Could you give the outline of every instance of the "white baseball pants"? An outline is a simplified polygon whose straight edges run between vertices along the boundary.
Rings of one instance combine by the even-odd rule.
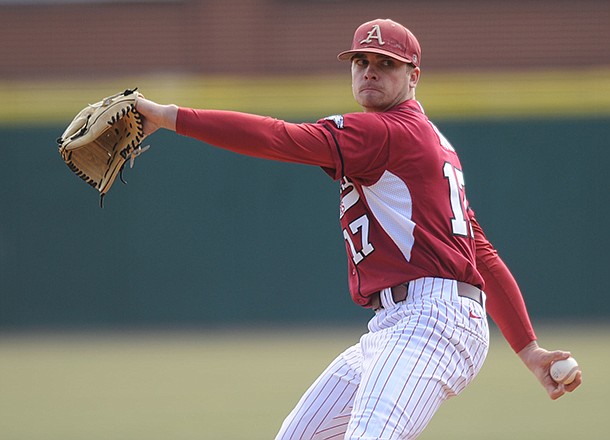
[[[360,342],[339,355],[312,385],[283,423],[275,440],[331,440],[415,439],[424,429],[443,401],[458,394],[471,382],[482,366],[488,350],[489,330],[484,307],[472,300],[458,296],[456,281],[436,278],[423,278],[410,282],[407,300],[395,305],[389,288],[382,291],[382,307],[368,323],[369,333],[362,336]]]

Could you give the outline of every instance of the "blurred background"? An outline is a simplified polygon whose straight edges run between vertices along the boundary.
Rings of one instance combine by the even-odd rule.
[[[336,60],[336,53],[349,48],[354,29],[368,19],[391,18],[412,29],[422,45],[422,76],[417,96],[427,113],[460,153],[471,203],[490,239],[517,277],[543,345],[546,339],[588,361],[592,385],[560,406],[570,415],[576,405],[590,418],[588,438],[608,438],[604,417],[594,417],[610,387],[601,367],[608,359],[608,165],[610,163],[610,1],[584,0],[194,0],[80,1],[0,0],[0,438],[272,438],[279,423],[303,389],[340,349],[357,340],[370,314],[351,303],[346,282],[346,258],[338,221],[339,188],[319,169],[237,156],[168,132],[158,132],[147,140],[152,148],[125,172],[126,186],[117,181],[100,210],[98,193],[72,174],[59,157],[55,140],[82,107],[124,89],[138,87],[148,97],[164,104],[248,111],[293,121],[314,121],[328,115],[359,111],[351,95],[349,65]],[[211,417],[199,394],[186,398],[189,410],[170,422],[155,415],[186,407],[184,383],[143,398],[157,385],[155,377],[183,377],[207,393],[211,386],[220,387],[211,407],[235,411],[236,403],[270,414],[273,423],[261,425],[259,416],[251,422],[219,424],[217,435],[209,429],[221,418]],[[489,383],[506,371],[523,373],[528,392],[537,396],[525,402],[547,399],[498,334],[494,337],[501,354],[490,356]],[[522,422],[529,415],[541,439],[551,428],[524,409],[523,393],[509,404],[484,405],[479,410],[497,409],[488,419],[507,420],[509,407],[519,406],[526,414],[510,413]],[[249,365],[261,389],[235,395],[235,373],[226,366]],[[161,420],[185,430],[156,428],[140,431],[132,420]],[[530,438],[507,422],[492,438]],[[275,390],[278,367],[290,364],[283,397]],[[439,435],[464,417],[447,413],[434,427]],[[488,387],[472,393],[472,401],[485,402],[497,393]],[[297,370],[311,365],[320,349],[324,356],[298,381]],[[134,413],[134,408],[165,400],[167,406]],[[225,374],[226,387],[219,386],[209,369]],[[160,359],[175,359],[167,371],[157,371]],[[573,420],[555,433],[578,433]],[[111,372],[100,384],[116,398],[90,386]],[[66,418],[84,420],[87,428],[77,429]],[[125,385],[138,384],[128,398],[122,394]],[[493,363],[508,353],[511,365]],[[489,439],[491,426],[479,432]],[[259,407],[264,395],[272,402]]]

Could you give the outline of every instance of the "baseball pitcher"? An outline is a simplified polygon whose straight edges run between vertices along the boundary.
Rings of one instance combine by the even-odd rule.
[[[393,20],[379,19],[364,23],[356,29],[350,49],[340,53],[337,58],[350,62],[353,94],[363,112],[330,116],[313,123],[297,124],[251,114],[160,105],[139,96],[136,107],[142,117],[145,136],[161,127],[248,156],[319,166],[340,186],[339,219],[345,244],[350,294],[356,305],[372,310],[367,333],[354,345],[338,356],[309,388],[282,425],[276,439],[414,439],[419,435],[444,401],[460,393],[480,371],[489,348],[488,311],[514,350],[540,381],[553,400],[577,388],[581,382],[581,371],[570,385],[554,382],[548,371],[553,361],[569,358],[569,352],[540,349],[520,291],[515,280],[485,236],[467,199],[465,172],[454,147],[433,124],[414,95],[421,76],[421,48],[414,34]]]

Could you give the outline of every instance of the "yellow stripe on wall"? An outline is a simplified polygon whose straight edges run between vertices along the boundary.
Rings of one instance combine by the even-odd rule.
[[[580,116],[590,117],[610,115],[610,68],[602,69],[580,70],[572,68],[562,71],[520,72],[497,74],[470,72],[433,76],[429,78],[422,77],[421,84],[418,88],[418,97],[430,113],[438,117],[460,118],[545,117]]]
[[[85,105],[99,100],[126,88],[137,86],[144,95],[160,103],[173,103],[184,106],[244,111],[291,119],[316,119],[327,115],[360,110],[351,96],[349,72],[344,75],[293,77],[210,77],[187,75],[152,75],[101,80],[21,81],[0,81],[0,125],[53,124],[67,124]],[[563,71],[540,71],[500,73],[464,72],[440,73],[423,73],[416,95],[432,118],[460,119],[526,117],[554,117],[577,116],[589,117],[610,116],[610,68],[581,70],[572,67]]]

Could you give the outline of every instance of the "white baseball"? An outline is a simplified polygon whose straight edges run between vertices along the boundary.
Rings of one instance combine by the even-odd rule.
[[[550,373],[553,380],[558,383],[569,384],[573,382],[579,369],[578,363],[576,361],[572,356],[567,359],[557,361],[552,364],[550,368]]]

